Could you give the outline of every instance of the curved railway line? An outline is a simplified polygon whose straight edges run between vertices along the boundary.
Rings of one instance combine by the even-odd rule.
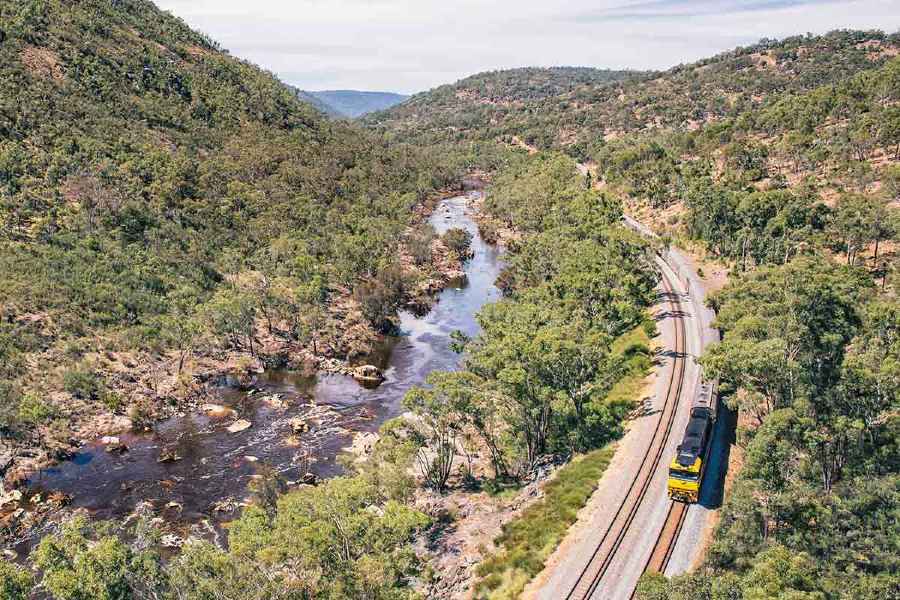
[[[675,347],[668,387],[657,425],[650,443],[624,498],[617,510],[612,521],[597,543],[590,559],[567,596],[565,600],[586,600],[592,597],[598,589],[611,563],[631,526],[646,495],[661,461],[668,458],[666,451],[685,381],[686,353],[685,319],[681,307],[681,300],[664,272],[662,282],[664,293],[668,298],[675,325]],[[672,553],[687,510],[685,505],[673,502],[669,509],[666,524],[660,534],[647,568],[658,563],[653,559],[660,553],[659,570],[663,570]],[[674,520],[674,527],[669,523]]]

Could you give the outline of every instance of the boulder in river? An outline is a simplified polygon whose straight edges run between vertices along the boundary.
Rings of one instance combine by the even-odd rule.
[[[182,459],[182,456],[179,455],[175,449],[169,448],[165,448],[161,450],[160,455],[157,461],[159,463],[169,463],[178,461]]]
[[[362,365],[353,369],[352,376],[356,379],[360,381],[372,383],[381,383],[385,378],[382,372],[376,367],[372,365]]]
[[[239,419],[227,427],[227,431],[231,433],[237,433],[245,430],[251,427],[252,423],[244,419]]]
[[[364,461],[372,452],[375,445],[379,438],[378,434],[371,432],[359,432],[354,435],[353,440],[350,446],[343,449],[354,456],[354,461],[359,462]]]
[[[106,445],[106,451],[110,453],[117,454],[122,454],[128,451],[127,445],[121,442]]]
[[[185,542],[185,540],[173,534],[164,534],[160,539],[160,543],[163,547],[170,548],[180,548]]]
[[[214,418],[222,418],[232,416],[236,413],[232,408],[217,404],[207,403],[200,407],[202,412],[208,416]]]
[[[231,498],[228,499],[217,501],[212,504],[212,511],[220,513],[232,513],[236,511],[240,504]]]
[[[288,402],[282,398],[281,394],[276,394],[278,393],[265,396],[260,400],[270,407],[278,410],[282,410],[288,407]]]
[[[305,485],[309,485],[313,486],[318,485],[319,481],[319,477],[313,473],[308,472],[300,479],[300,483]]]
[[[308,423],[301,417],[294,417],[288,420],[288,424],[291,430],[294,435],[299,435],[308,431],[309,427]]]
[[[3,507],[7,505],[21,502],[23,497],[23,493],[19,490],[14,489],[0,497],[0,507]]]

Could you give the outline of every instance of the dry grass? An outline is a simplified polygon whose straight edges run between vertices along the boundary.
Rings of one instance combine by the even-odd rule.
[[[20,59],[30,74],[37,77],[53,79],[54,81],[61,82],[64,78],[64,74],[60,64],[59,57],[52,51],[48,49],[31,46],[27,46],[20,52]]]
[[[575,458],[558,472],[554,479],[546,485],[544,498],[527,509],[516,519],[504,526],[502,534],[496,540],[498,551],[487,558],[478,568],[478,575],[482,578],[475,587],[475,597],[494,600],[518,598],[527,583],[543,569],[545,562],[565,535],[569,527],[577,518],[577,514],[594,491],[600,478],[612,459],[613,447],[608,446]]]

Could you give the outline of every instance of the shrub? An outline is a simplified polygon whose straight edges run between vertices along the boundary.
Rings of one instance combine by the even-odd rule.
[[[895,164],[884,167],[882,171],[882,180],[883,188],[888,197],[892,199],[900,198],[900,165]]]
[[[102,394],[102,400],[104,405],[112,412],[119,412],[124,405],[124,399],[116,392],[109,390]]]
[[[0,559],[0,596],[5,600],[27,600],[30,595],[33,583],[31,574],[23,568]]]
[[[82,399],[96,399],[100,393],[101,387],[101,383],[99,377],[93,372],[80,367],[76,367],[67,371],[64,375],[63,380],[63,386],[65,390],[77,398]]]
[[[646,319],[640,324],[643,330],[647,337],[651,339],[655,338],[658,334],[658,329],[655,321],[651,319]]]
[[[622,350],[622,356],[627,359],[630,359],[635,356],[649,356],[650,351],[646,344],[639,341],[631,342]]]
[[[51,420],[58,415],[58,410],[51,404],[37,395],[32,393],[26,393],[19,402],[17,414],[19,420],[23,423],[29,425],[37,425]]]
[[[144,399],[140,399],[131,406],[128,412],[128,415],[132,422],[133,429],[140,430],[149,429],[156,420],[155,412],[152,405],[149,400]]]
[[[470,252],[471,244],[473,237],[467,230],[460,228],[451,228],[443,234],[442,239],[445,245],[453,252],[457,254],[461,259],[469,256]]]
[[[0,431],[10,432],[16,429],[20,423],[18,413],[18,406],[21,400],[21,394],[19,389],[14,383],[6,381],[0,381]]]
[[[432,256],[431,245],[436,236],[433,228],[428,224],[422,224],[414,230],[407,240],[407,247],[416,265],[421,265],[431,262]]]
[[[496,244],[499,240],[499,232],[497,226],[491,223],[485,221],[478,224],[480,237],[488,244]]]
[[[161,597],[163,585],[157,556],[149,552],[138,553],[115,537],[107,534],[108,524],[91,524],[83,517],[77,517],[63,524],[58,532],[43,538],[33,555],[35,564],[43,573],[42,586],[55,598],[62,600],[113,600],[141,597]]]

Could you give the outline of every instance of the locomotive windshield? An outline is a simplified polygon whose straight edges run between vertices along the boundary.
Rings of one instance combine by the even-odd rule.
[[[698,481],[700,476],[699,472],[692,472],[685,470],[676,469],[672,468],[669,472],[669,476],[673,478],[690,481]]]

